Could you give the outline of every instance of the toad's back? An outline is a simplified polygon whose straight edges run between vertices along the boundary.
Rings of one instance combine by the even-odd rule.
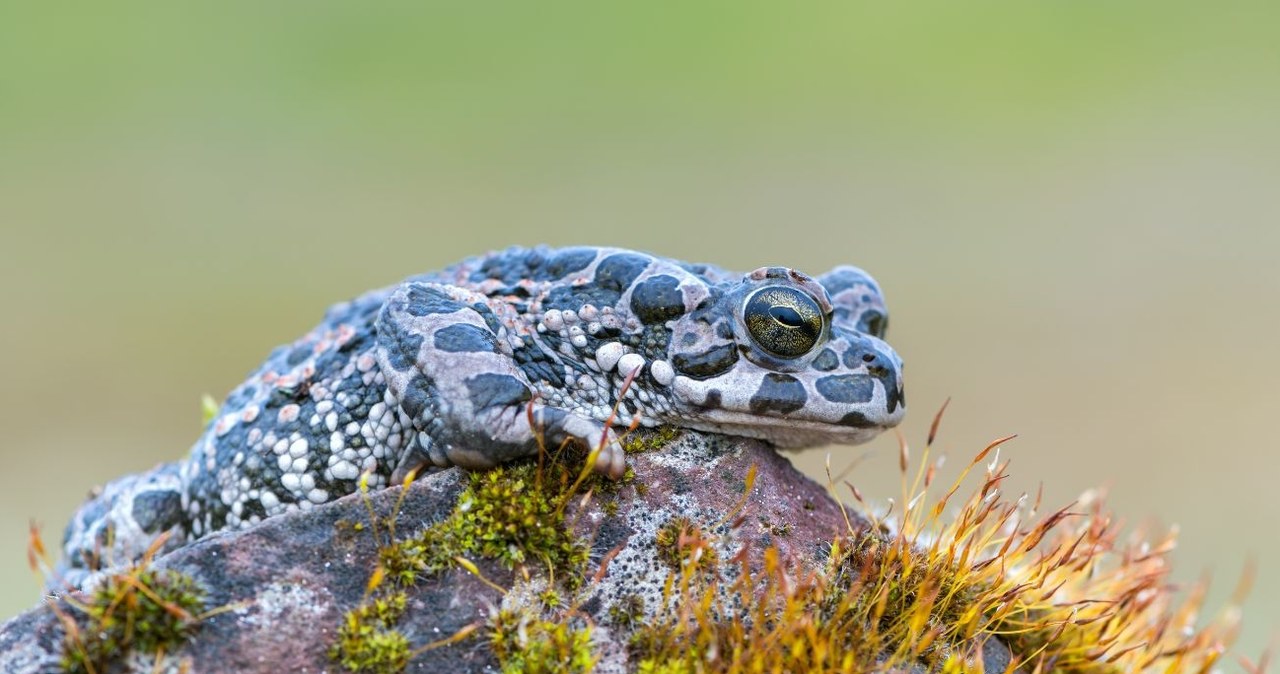
[[[488,467],[536,452],[538,432],[551,444],[573,439],[603,446],[595,468],[615,478],[623,473],[625,457],[608,422],[615,407],[617,423],[665,424],[762,438],[784,447],[861,442],[898,423],[903,413],[900,358],[881,339],[888,318],[878,285],[854,267],[839,267],[815,279],[787,268],[769,267],[744,275],[621,249],[587,247],[556,249],[536,248],[490,253],[332,307],[310,334],[273,352],[262,366],[230,394],[186,459],[112,482],[78,511],[67,528],[64,544],[71,583],[102,562],[115,565],[137,558],[164,531],[174,532],[165,545],[175,547],[215,531],[237,528],[286,511],[311,507],[356,491],[363,473],[374,487],[398,481],[411,470],[432,466]]]

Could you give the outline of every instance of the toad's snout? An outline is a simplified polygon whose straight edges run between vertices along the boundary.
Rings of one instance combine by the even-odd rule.
[[[841,365],[854,375],[840,380],[847,386],[880,388],[883,392],[882,400],[877,394],[870,397],[883,404],[883,408],[874,411],[864,410],[863,413],[874,417],[880,426],[887,428],[897,425],[905,414],[905,401],[901,359],[891,347],[881,339],[867,335],[846,332],[840,336],[846,345],[841,358]],[[823,395],[834,402],[839,402],[841,398],[850,398],[848,391],[843,391],[841,387],[830,385],[824,387],[820,384],[818,388]]]

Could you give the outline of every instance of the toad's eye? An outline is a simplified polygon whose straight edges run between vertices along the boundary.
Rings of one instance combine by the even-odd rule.
[[[819,341],[824,329],[824,318],[817,302],[809,295],[796,289],[784,287],[766,287],[757,291],[750,296],[745,305],[743,315],[750,336],[760,347],[772,355],[784,358],[795,358],[811,351]]]

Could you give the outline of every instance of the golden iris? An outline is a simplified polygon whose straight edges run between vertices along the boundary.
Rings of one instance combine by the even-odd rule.
[[[782,358],[794,358],[809,352],[817,344],[823,333],[824,319],[817,302],[809,295],[796,289],[784,287],[765,287],[750,295],[744,309],[744,318],[749,334],[760,347],[769,353]]]

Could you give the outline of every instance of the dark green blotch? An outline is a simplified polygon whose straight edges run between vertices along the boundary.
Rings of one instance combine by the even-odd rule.
[[[435,385],[433,381],[425,375],[418,375],[410,380],[403,394],[400,404],[401,409],[412,418],[419,419],[423,417],[423,412],[429,408],[434,408]],[[363,438],[358,435],[349,439],[353,441]]]
[[[753,414],[762,414],[766,412],[773,411],[786,414],[801,408],[808,398],[803,385],[797,378],[787,374],[769,373],[764,378],[759,388],[749,401],[749,408]]]
[[[847,414],[839,420],[838,425],[848,426],[858,428],[871,428],[877,425],[873,423],[863,413],[854,411]]]
[[[817,390],[822,396],[835,403],[866,403],[873,399],[875,390],[874,381],[871,377],[863,375],[833,375],[819,378],[815,384]]]
[[[157,533],[165,530],[180,522],[183,514],[180,495],[176,492],[169,490],[151,491],[136,495],[133,500],[132,516],[141,528],[148,533]]]
[[[661,323],[680,317],[685,311],[684,298],[676,278],[666,275],[659,275],[648,278],[633,290],[630,302],[633,313],[643,322],[647,324]]]
[[[557,388],[561,388],[565,386],[564,366],[555,361],[538,347],[517,348],[512,354],[516,364],[530,382],[544,381]]]
[[[813,362],[813,367],[818,370],[823,371],[830,371],[835,369],[839,364],[839,358],[830,348],[825,348]]]
[[[531,399],[531,394],[527,386],[514,377],[506,374],[490,373],[483,373],[467,379],[465,383],[467,387],[470,401],[476,411],[496,407],[505,407],[526,402]]]
[[[451,313],[464,308],[463,304],[455,301],[440,290],[421,284],[416,283],[410,285],[407,295],[406,311],[415,316],[424,316],[432,314]]]
[[[470,306],[475,311],[482,317],[489,329],[494,335],[498,334],[501,326],[496,316],[490,308],[485,304],[481,302],[476,302]]]
[[[738,356],[737,350],[733,344],[725,344],[703,352],[691,354],[678,353],[671,359],[674,369],[686,376],[696,379],[706,379],[726,372],[737,362]]]
[[[885,386],[887,399],[887,411],[892,414],[900,406],[905,406],[905,394],[904,390],[900,389],[896,370],[888,369],[882,377]]]
[[[416,364],[424,337],[418,333],[407,331],[395,319],[380,321],[378,328],[377,342],[380,348],[385,352],[392,367],[402,371],[407,370]]]
[[[434,345],[437,350],[448,352],[495,352],[497,348],[497,342],[493,335],[484,328],[468,324],[455,324],[443,328],[437,331],[434,336]]]
[[[470,281],[477,283],[490,279],[501,281],[508,284],[514,284],[522,280],[532,278],[532,270],[536,269],[543,264],[544,258],[540,249],[527,249],[512,248],[505,251],[488,256],[481,263],[477,270],[470,275]]]
[[[558,280],[570,274],[586,268],[597,257],[597,250],[593,248],[571,248],[559,251],[548,260],[539,276],[539,280],[545,280],[549,281]]]
[[[603,289],[610,290],[620,293],[630,286],[635,280],[653,261],[651,257],[632,253],[618,253],[605,258],[600,262],[596,269],[595,278],[595,285]]]
[[[865,365],[870,370],[875,369],[879,369],[879,360],[878,353],[872,348],[867,345],[865,339],[857,343],[855,343],[846,350],[843,356],[843,362],[846,367],[851,369],[860,367]],[[864,356],[872,356],[871,360],[864,360]]]

